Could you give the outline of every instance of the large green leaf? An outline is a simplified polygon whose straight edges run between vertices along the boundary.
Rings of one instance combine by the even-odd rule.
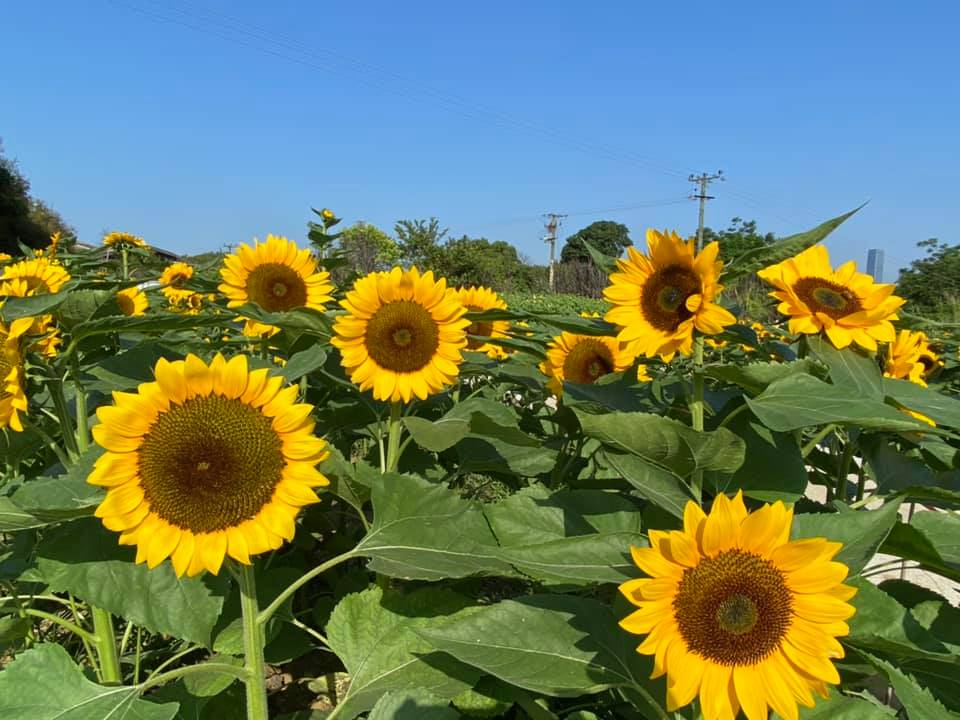
[[[739,437],[724,428],[711,432],[698,432],[675,420],[647,413],[625,413],[617,412],[595,415],[573,408],[585,436],[595,438],[613,450],[634,454],[685,476],[697,468],[733,474],[741,465],[744,458],[744,443]]]
[[[471,422],[466,419],[445,417],[433,422],[423,418],[411,416],[403,419],[403,423],[417,444],[427,450],[435,452],[440,452],[454,446],[470,432]]]
[[[854,510],[844,509],[837,513],[803,514],[795,516],[793,523],[791,537],[797,539],[812,537],[824,537],[830,540],[843,543],[843,548],[834,559],[847,565],[851,576],[859,574],[874,555],[897,521],[900,499],[887,501],[879,510]]]
[[[836,348],[826,339],[820,336],[808,336],[807,341],[812,352],[828,366],[832,384],[853,390],[863,398],[882,401],[884,395],[883,388],[883,378],[875,357],[868,355],[852,346],[841,350]]]
[[[545,695],[570,697],[598,693],[608,688],[625,686],[645,692],[649,666],[646,660],[636,653],[636,638],[621,630],[610,606],[592,599],[570,596],[540,595],[514,600],[506,600],[467,615],[422,628],[419,632],[432,646],[508,683]]]
[[[321,368],[327,360],[327,352],[322,345],[316,344],[305,350],[293,354],[279,372],[287,381],[292,382]]]
[[[685,506],[693,497],[686,483],[674,472],[653,462],[631,454],[608,451],[600,451],[601,461],[614,470],[621,477],[633,486],[637,495],[649,501],[678,518],[682,518]]]
[[[925,533],[912,523],[908,524],[897,522],[880,548],[881,552],[917,562],[922,569],[936,573],[960,583],[960,566],[954,565],[944,560],[935,543]],[[960,527],[954,529],[960,532]]]
[[[756,362],[743,365],[733,364],[713,364],[705,366],[704,371],[706,376],[737,385],[754,394],[758,394],[771,384],[786,377],[798,374],[809,374],[813,372],[814,364],[809,358],[786,363],[774,362]]]
[[[118,354],[103,359],[87,371],[97,379],[87,385],[88,390],[99,390],[107,395],[114,390],[131,390],[140,384],[154,380],[153,370],[160,357],[170,360],[182,359],[183,353],[156,342],[141,342]]]
[[[828,700],[824,701],[816,697],[816,704],[813,708],[799,707],[799,720],[882,720],[896,717],[896,712],[891,708],[881,705],[878,700],[873,702],[864,699],[843,695],[833,689]]]
[[[36,316],[53,312],[68,299],[73,284],[68,283],[60,292],[53,294],[45,294],[28,297],[13,297],[5,298],[3,304],[0,308],[0,316],[7,323],[19,318]]]
[[[848,622],[851,634],[844,640],[859,649],[870,651],[901,662],[908,660],[923,660],[937,662],[946,673],[955,674],[960,671],[960,658],[929,631],[921,625],[911,613],[891,596],[865,579],[856,577],[848,583],[858,588],[857,594],[851,601],[858,611]]]
[[[37,548],[37,572],[54,592],[69,592],[88,603],[104,608],[153,632],[163,633],[209,646],[211,641],[211,632],[221,612],[228,582],[225,575],[217,576],[206,574],[193,578],[177,578],[168,561],[151,570],[143,564],[134,564],[135,549],[117,545],[117,535],[104,529],[99,520],[91,518],[78,520],[56,528],[47,533]]]
[[[96,460],[104,451],[100,446],[92,445],[65,474],[55,477],[42,477],[27,482],[17,489],[10,498],[13,503],[25,511],[42,520],[54,521],[79,517],[92,514],[93,510],[103,499],[104,493],[102,488],[87,483],[86,479],[91,471]]]
[[[44,643],[22,653],[0,673],[0,717],[10,720],[172,720],[177,714],[177,704],[156,704],[140,699],[138,688],[129,686],[105,687],[89,681],[63,648],[58,645]]]
[[[74,340],[79,340],[87,337],[118,332],[156,333],[173,330],[193,330],[199,327],[221,326],[227,322],[227,318],[218,315],[208,314],[188,315],[169,313],[131,317],[125,316],[110,316],[87,321],[77,324],[72,330]]]
[[[908,408],[928,416],[940,425],[960,430],[960,401],[949,396],[921,386],[906,380],[883,378],[883,389],[886,395]]]
[[[718,491],[732,493],[739,489],[752,498],[767,502],[781,501],[794,502],[804,493],[808,480],[805,462],[793,434],[774,432],[753,418],[747,413],[740,413],[726,427],[745,442],[746,448],[743,465],[731,476],[709,475]]]
[[[823,240],[842,223],[862,208],[861,206],[856,209],[827,221],[809,231],[786,237],[771,245],[749,250],[735,258],[724,270],[720,280],[727,285],[745,275],[751,275],[766,267],[780,262]]]
[[[9,532],[26,529],[46,526],[48,522],[37,517],[14,504],[10,498],[6,496],[0,496],[0,532]]]
[[[928,689],[919,685],[914,678],[893,664],[867,653],[863,653],[864,657],[879,670],[885,674],[892,685],[898,699],[905,709],[909,720],[954,720],[960,716],[948,710],[932,695]]]
[[[937,549],[941,557],[946,561],[954,565],[960,565],[960,517],[955,513],[931,512],[919,512],[911,519],[910,524],[921,531]]]
[[[367,716],[368,720],[457,720],[460,716],[450,705],[449,700],[441,699],[423,690],[396,691],[388,693],[379,700]]]
[[[380,473],[368,464],[362,461],[355,463],[348,462],[336,447],[329,445],[330,456],[320,465],[319,469],[328,479],[330,483],[326,490],[345,501],[359,512],[363,512],[362,508],[370,498],[372,484],[378,480]]]
[[[829,384],[805,374],[789,376],[772,384],[756,398],[745,398],[754,414],[771,430],[782,432],[830,423],[856,425],[864,428],[893,431],[907,431],[930,430],[929,426],[880,401],[862,397],[852,388]]]
[[[478,503],[462,499],[446,487],[409,475],[385,474],[373,488],[374,523],[369,532],[356,547],[356,553],[374,558],[369,567],[374,571],[395,577],[428,580],[465,577],[476,574],[514,574],[510,566],[499,558],[499,548]]]
[[[518,420],[514,413],[503,404],[476,397],[456,406],[443,418],[450,421],[468,419],[471,431],[456,444],[460,472],[495,472],[532,477],[548,472],[553,469],[556,459],[556,452],[545,446],[540,439],[524,433],[518,426]]]
[[[475,684],[481,673],[450,658],[439,654],[417,634],[418,630],[450,618],[455,619],[470,613],[466,598],[444,589],[424,588],[409,593],[389,592],[376,587],[344,597],[334,610],[326,629],[330,646],[344,664],[351,677],[351,683],[346,695],[341,700],[344,709],[339,710],[345,720],[373,707],[386,692],[422,689],[440,698],[452,698]]]

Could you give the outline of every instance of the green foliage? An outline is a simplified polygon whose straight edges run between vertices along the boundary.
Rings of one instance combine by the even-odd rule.
[[[377,270],[386,270],[398,262],[401,256],[401,249],[396,240],[375,226],[361,221],[340,231],[338,240],[341,250],[347,259],[351,270],[360,275],[364,275]]]
[[[408,265],[415,265],[420,268],[430,268],[435,266],[441,251],[441,243],[448,233],[448,228],[441,229],[439,221],[435,216],[427,220],[422,219],[408,220],[400,220],[395,224],[394,229],[400,251],[400,256],[403,262]]]
[[[912,262],[909,267],[901,270],[897,283],[897,294],[909,301],[907,308],[910,313],[932,317],[954,322],[960,320],[955,314],[957,303],[960,298],[960,244],[950,245],[934,238],[917,242],[917,246],[925,251],[926,256]]]
[[[2,145],[0,145],[0,252],[15,255],[21,254],[19,243],[31,248],[43,248],[49,244],[51,234],[58,231],[71,236],[75,233],[52,208],[42,201],[34,198],[29,193],[30,185],[13,160],[4,156]]]
[[[584,241],[588,242],[602,254],[613,257],[619,257],[627,247],[633,244],[629,236],[629,231],[625,225],[612,221],[603,220],[594,222],[567,238],[561,252],[561,263],[568,263],[574,262],[587,263],[592,262],[591,256],[584,245]]]

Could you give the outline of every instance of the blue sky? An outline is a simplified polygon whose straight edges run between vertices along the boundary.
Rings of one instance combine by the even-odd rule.
[[[728,176],[708,208],[708,225],[724,227],[732,216],[755,218],[762,229],[789,235],[868,201],[872,201],[828,241],[835,260],[865,260],[868,247],[885,248],[888,270],[916,257],[914,243],[930,236],[958,242],[956,161],[960,161],[957,28],[960,6],[952,2],[659,3],[645,2],[230,2],[223,0],[92,0],[88,2],[9,3],[4,9],[0,130],[6,153],[18,160],[38,196],[48,201],[78,228],[81,239],[95,242],[106,228],[141,233],[150,243],[182,252],[199,252],[274,232],[303,239],[310,207],[330,206],[349,223],[361,218],[389,230],[397,219],[436,216],[452,233],[508,240],[535,262],[547,259],[539,215],[547,211],[569,212],[563,236],[598,218],[627,223],[637,243],[648,226],[693,231],[697,217],[686,174],[722,168]]]

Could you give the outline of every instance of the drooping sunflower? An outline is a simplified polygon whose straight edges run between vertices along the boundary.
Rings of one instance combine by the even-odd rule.
[[[28,410],[28,400],[24,390],[24,376],[22,338],[30,329],[32,322],[30,318],[20,318],[12,322],[9,326],[0,321],[0,430],[9,427],[15,431],[22,431],[23,427],[19,414]]]
[[[314,467],[328,456],[325,442],[313,435],[312,406],[296,403],[297,386],[282,388],[283,378],[270,376],[267,369],[249,371],[246,356],[238,355],[227,361],[218,353],[209,365],[192,353],[183,361],[159,360],[154,369],[156,381],[139,385],[136,393],[114,392],[115,404],[97,409],[100,424],[93,427],[94,439],[107,450],[97,461],[87,482],[107,488],[107,495],[95,512],[107,528],[120,533],[119,544],[137,545],[137,560],[153,568],[170,556],[176,575],[196,575],[205,570],[217,574],[226,556],[249,565],[250,556],[278,548],[295,534],[295,519],[301,507],[319,501],[312,488],[328,485],[329,481]]]
[[[122,313],[128,316],[140,316],[144,315],[149,306],[149,304],[146,294],[138,287],[135,286],[116,292],[116,299]]]
[[[39,258],[27,259],[5,266],[0,277],[0,296],[24,297],[38,294],[58,292],[70,279],[69,273],[58,263],[47,258]]]
[[[308,249],[299,249],[295,243],[283,237],[268,235],[266,242],[252,245],[241,244],[233,254],[226,256],[220,272],[224,282],[218,287],[229,300],[228,307],[238,307],[247,303],[255,303],[268,312],[280,312],[302,307],[322,310],[325,302],[330,302],[333,289],[328,272],[318,268],[316,260]],[[248,336],[268,335],[277,332],[277,327],[247,319],[244,332]]]
[[[647,232],[648,253],[642,254],[632,247],[627,247],[628,257],[617,261],[619,271],[610,276],[610,284],[604,291],[604,298],[615,307],[605,314],[605,320],[621,327],[616,339],[632,345],[634,353],[652,357],[658,355],[668,363],[678,351],[685,355],[691,355],[694,330],[707,334],[717,334],[737,321],[734,316],[714,302],[723,287],[717,283],[723,264],[718,258],[719,245],[715,242],[708,245],[697,255],[694,240],[684,242],[675,232],[659,232],[650,228]]]
[[[927,383],[925,378],[943,364],[936,353],[930,348],[929,340],[926,334],[920,331],[916,332],[904,329],[900,331],[895,341],[887,346],[884,362],[884,376],[892,378],[905,379],[925,387]]]
[[[185,285],[194,275],[194,268],[185,262],[175,262],[166,267],[161,274],[159,280],[164,295],[172,305],[177,305],[183,302],[193,291],[185,289]]]
[[[457,297],[468,311],[480,312],[493,309],[507,309],[507,304],[498,293],[488,288],[472,286],[456,288]],[[510,327],[509,321],[500,320],[485,322],[472,322],[467,329],[467,335],[494,339],[499,338],[507,338]],[[468,337],[467,342],[467,349],[486,354],[491,359],[502,360],[508,358],[508,353],[499,345],[494,342],[479,340]]]
[[[732,720],[741,708],[749,720],[767,720],[768,706],[786,720],[797,720],[797,705],[814,706],[813,692],[827,698],[827,684],[839,683],[839,675],[831,660],[844,657],[844,650],[836,638],[850,632],[846,620],[856,612],[848,602],[857,590],[843,583],[849,568],[832,560],[842,545],[822,538],[789,541],[793,513],[779,501],[748,514],[740,492],[731,500],[719,494],[708,516],[692,501],[686,505],[682,531],[649,531],[650,548],[632,548],[634,563],[650,577],[625,581],[619,589],[638,609],[619,623],[626,631],[647,636],[636,650],[654,657],[654,678],[667,674],[667,710],[672,711],[688,704],[699,694],[704,720]]]
[[[547,388],[557,397],[562,397],[564,381],[582,384],[592,384],[601,377],[612,372],[621,372],[630,366],[634,358],[616,338],[603,336],[591,336],[562,332],[560,336],[555,337],[547,347],[546,360],[540,364],[539,369],[548,377]]]
[[[877,351],[877,342],[893,342],[896,336],[892,321],[898,319],[897,310],[906,300],[893,295],[894,284],[876,284],[870,276],[856,271],[856,262],[850,261],[833,271],[827,249],[821,245],[815,245],[782,262],[759,271],[757,276],[777,288],[769,294],[779,300],[778,311],[789,318],[788,326],[791,333],[817,334],[824,331],[832,344],[840,350],[854,343],[870,351]]]
[[[444,279],[435,279],[431,270],[422,275],[416,267],[406,270],[396,267],[388,272],[374,272],[358,280],[340,305],[348,312],[335,320],[331,343],[341,351],[343,367],[361,390],[372,389],[375,399],[393,402],[408,402],[415,396],[422,399],[439,392],[457,377],[462,360],[461,349],[467,346],[466,329],[470,323],[463,317],[467,311],[458,298],[456,291],[448,288]]]
[[[104,245],[112,247],[118,246],[137,247],[144,248],[148,246],[143,238],[126,232],[114,231],[104,236],[103,241]]]

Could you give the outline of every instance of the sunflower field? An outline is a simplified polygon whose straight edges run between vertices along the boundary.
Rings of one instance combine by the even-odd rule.
[[[890,285],[877,284],[850,262],[834,267],[821,241],[852,213],[738,258],[723,258],[719,248],[654,230],[622,260],[592,255],[610,276],[603,303],[512,306],[489,288],[453,288],[427,268],[395,268],[333,285],[330,272],[344,269],[333,212],[324,209],[310,226],[309,246],[273,236],[243,245],[208,268],[178,262],[158,269],[147,241],[129,233],[110,233],[98,249],[67,250],[56,235],[46,250],[0,261],[0,713],[2,720],[340,719],[721,720],[867,720],[960,718],[960,374],[954,328],[915,317]],[[770,292],[771,323],[756,323],[724,298],[723,286],[757,275]]]

